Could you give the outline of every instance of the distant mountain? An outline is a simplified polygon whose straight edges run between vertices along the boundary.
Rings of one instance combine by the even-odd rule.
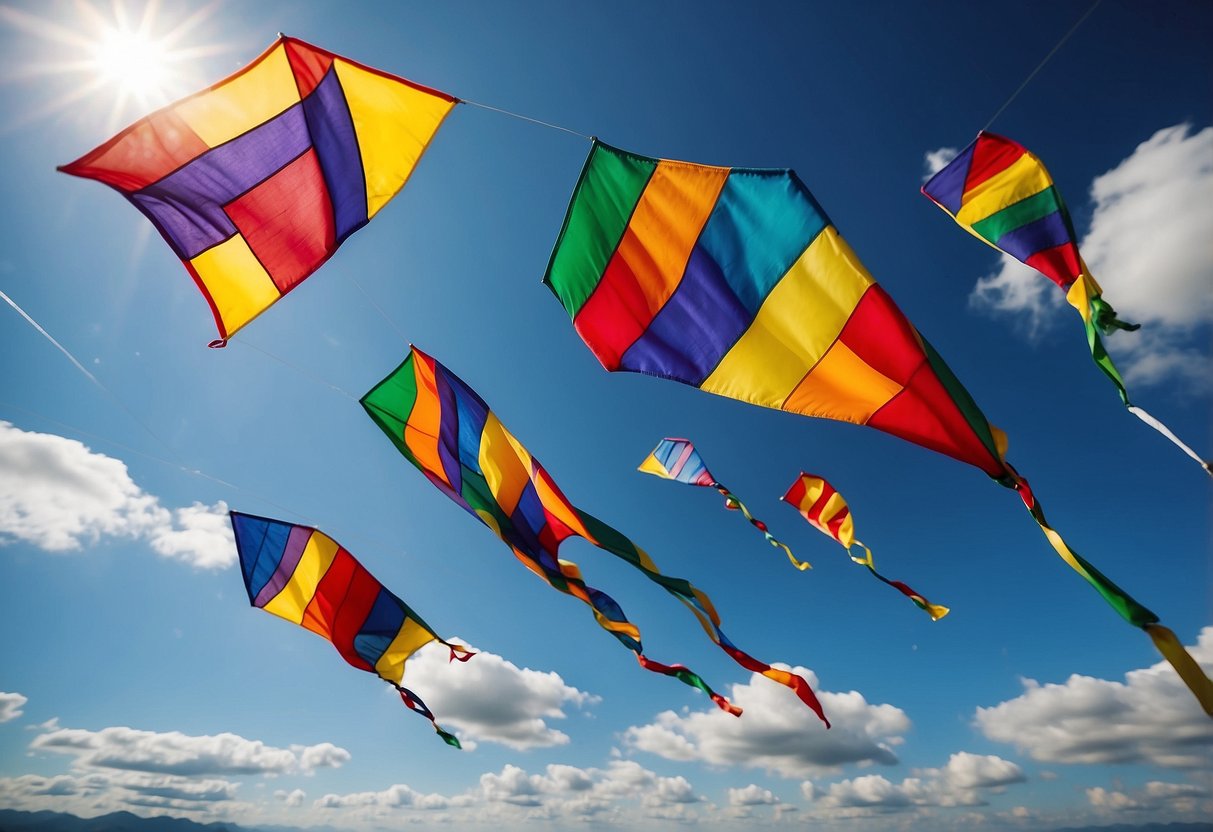
[[[276,826],[246,827],[228,823],[216,823],[201,824],[184,818],[158,817],[144,818],[125,811],[92,818],[83,818],[68,814],[50,811],[28,812],[0,809],[0,832],[342,832],[330,826],[311,827],[305,828]]]
[[[1171,823],[1124,824],[1100,826],[1070,827],[1056,829],[1052,832],[1213,832],[1213,823],[1185,823],[1173,822]]]

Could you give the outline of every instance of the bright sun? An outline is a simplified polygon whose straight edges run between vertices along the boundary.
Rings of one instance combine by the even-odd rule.
[[[95,44],[93,58],[99,73],[108,82],[116,85],[124,92],[138,99],[154,98],[161,90],[165,80],[168,54],[163,44],[141,33],[110,29]]]

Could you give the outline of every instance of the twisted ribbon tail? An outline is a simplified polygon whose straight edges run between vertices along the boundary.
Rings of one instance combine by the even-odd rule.
[[[449,643],[441,639],[437,640],[442,644],[448,647],[450,654],[448,659],[448,663],[455,661],[465,663],[477,654],[462,645]]]
[[[711,483],[725,498],[725,507],[729,510],[740,511],[746,519],[762,533],[767,541],[774,547],[782,549],[793,566],[801,572],[812,568],[810,563],[798,560],[787,545],[778,540],[770,533],[766,524],[753,516],[740,500],[724,486],[717,482]]]
[[[1066,298],[1082,315],[1088,343],[1095,362],[1116,387],[1124,405],[1131,412],[1170,441],[1200,465],[1208,475],[1213,476],[1213,464],[1203,459],[1165,425],[1145,411],[1131,403],[1122,377],[1103,345],[1099,332],[1108,334],[1117,329],[1132,331],[1138,329],[1139,325],[1126,323],[1117,319],[1115,311],[1101,296],[1099,286],[1086,271],[1084,262],[1084,273],[1071,285]]]
[[[411,691],[397,684],[393,684],[400,696],[403,703],[414,712],[429,720],[439,736],[447,745],[459,749],[463,748],[457,737],[441,728],[437,723],[434,715],[421,699]]]
[[[1029,485],[1010,465],[1006,464],[1015,489],[1057,553],[1077,572],[1129,623],[1145,631],[1161,654],[1172,666],[1208,715],[1213,716],[1213,683],[1169,629],[1161,625],[1157,616],[1139,603],[1070,548],[1057,532],[1048,525],[1046,518]]]
[[[707,694],[718,707],[734,716],[740,716],[743,711],[740,707],[733,705],[729,700],[712,690],[700,676],[683,665],[666,665],[652,660],[640,653],[636,653],[637,660],[644,669],[675,678],[690,686],[698,689]]]
[[[928,614],[934,622],[950,613],[950,608],[940,605],[932,604],[903,582],[888,579],[879,573],[874,566],[872,554],[869,548],[860,541],[855,540],[853,544],[862,547],[866,556],[862,558],[850,555],[851,559],[856,563],[866,566],[872,575],[889,586],[895,588]]]
[[[798,675],[773,667],[750,656],[733,645],[719,630],[720,646],[728,654],[743,668],[762,675],[791,689],[804,704],[808,706],[829,729],[831,725],[825,714],[821,704],[808,682]]]

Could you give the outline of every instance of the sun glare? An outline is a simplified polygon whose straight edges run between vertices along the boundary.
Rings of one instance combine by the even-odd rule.
[[[95,46],[94,59],[97,70],[105,81],[116,85],[125,93],[140,99],[154,97],[161,91],[166,73],[166,50],[162,44],[142,34],[112,29],[103,34]]]

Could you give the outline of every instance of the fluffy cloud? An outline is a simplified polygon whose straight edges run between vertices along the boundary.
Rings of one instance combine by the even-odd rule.
[[[1141,789],[1130,791],[1110,790],[1100,787],[1086,789],[1086,795],[1091,806],[1101,813],[1106,814],[1130,811],[1135,812],[1165,810],[1179,815],[1202,814],[1206,817],[1213,813],[1213,803],[1209,789],[1195,784],[1150,781]]]
[[[80,442],[55,435],[24,431],[0,420],[0,545],[18,539],[52,552],[74,551],[107,537],[148,540],[157,553],[203,568],[224,568],[235,562],[234,540],[226,523],[227,506],[221,502],[211,507],[198,504],[172,511],[161,506],[158,499],[135,485],[122,461],[92,451]]]
[[[1213,272],[1213,248],[1208,243],[1208,229],[1213,228],[1213,126],[1192,134],[1190,125],[1180,124],[1157,131],[1118,166],[1093,180],[1090,193],[1095,207],[1089,231],[1080,244],[1086,262],[1123,318],[1145,324],[1139,333],[1109,337],[1107,342],[1128,382],[1155,383],[1174,377],[1208,387],[1209,381],[1202,368],[1209,359],[1192,335],[1198,328],[1213,323],[1213,294],[1208,291],[1209,274]],[[971,299],[976,306],[1024,316],[1030,335],[1047,319],[1056,319],[1055,308],[1064,304],[1062,295],[1051,282],[1011,258],[1004,257],[996,271],[978,281]]]
[[[778,798],[768,789],[764,789],[754,783],[742,788],[729,788],[728,793],[728,801],[731,806],[743,806],[772,805],[778,802]]]
[[[107,770],[82,772],[49,777],[30,775],[0,779],[0,806],[31,811],[46,809],[91,815],[140,807],[155,809],[170,809],[176,814],[205,815],[222,805],[230,805],[235,799],[240,784],[217,778],[198,779],[180,776],[130,771]]]
[[[23,715],[22,708],[29,699],[20,693],[0,692],[0,723],[8,722]]]
[[[302,806],[307,794],[301,789],[297,788],[291,791],[281,790],[276,790],[274,793],[275,798],[281,800],[286,806],[295,808]]]
[[[1006,786],[1027,781],[1022,769],[1014,763],[995,756],[959,752],[952,755],[943,768],[918,770],[914,776],[895,783],[880,775],[866,775],[834,783],[822,790],[807,782],[801,786],[804,796],[827,814],[860,815],[889,813],[934,806],[943,807],[976,806],[986,805],[985,791],[999,792]]]
[[[581,707],[599,702],[599,698],[567,685],[557,673],[520,668],[494,653],[480,652],[467,663],[455,664],[448,662],[448,650],[435,642],[421,649],[408,663],[408,685],[426,700],[442,702],[441,720],[444,725],[454,728],[468,749],[474,748],[476,741],[489,741],[503,744],[519,750],[568,744],[568,735],[549,726],[547,720],[566,718],[565,709],[570,706]]]
[[[715,709],[680,715],[670,711],[662,712],[652,724],[627,728],[623,739],[628,747],[678,761],[700,760],[715,765],[737,765],[764,769],[789,778],[836,770],[845,764],[868,763],[894,764],[898,761],[892,747],[900,743],[911,722],[903,711],[893,706],[869,704],[859,692],[818,691],[819,698],[834,727],[827,732],[813,714],[788,689],[754,673],[749,684],[733,686],[731,699],[746,710],[741,720]],[[795,668],[815,687],[817,681],[810,670]]]
[[[1025,679],[1023,695],[989,708],[978,708],[974,721],[988,739],[1013,744],[1039,761],[1094,764],[1146,762],[1165,767],[1196,768],[1208,766],[1213,758],[1213,725],[1170,666],[1162,661],[1150,667],[1128,672],[1123,683],[1073,674],[1064,684],[1043,684]],[[1205,627],[1190,652],[1208,673],[1213,673],[1213,627]]]
[[[77,729],[55,729],[39,735],[30,743],[31,750],[57,753],[72,756],[74,767],[82,769],[113,769],[190,777],[217,774],[276,774],[313,771],[318,768],[337,767],[350,760],[349,752],[328,743],[306,747],[278,748],[228,733],[211,736],[191,736],[176,732],[159,733],[123,727],[111,727],[96,731]]]
[[[952,147],[942,147],[935,150],[926,152],[923,160],[924,168],[923,181],[928,180],[942,169],[958,155],[960,149]]]

